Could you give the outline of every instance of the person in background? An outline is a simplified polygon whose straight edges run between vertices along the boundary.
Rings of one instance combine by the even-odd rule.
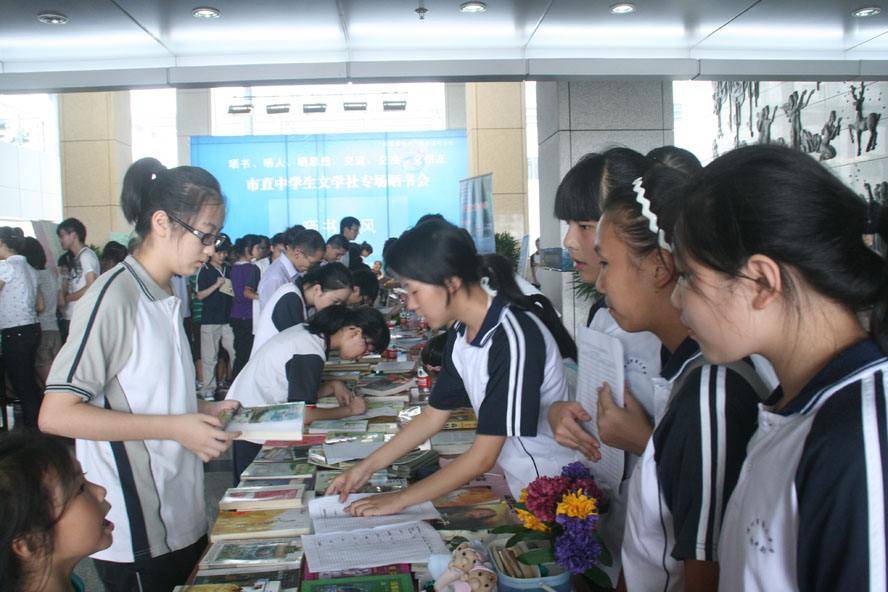
[[[349,242],[346,246],[346,252],[340,260],[345,265],[351,269],[351,242],[355,241],[360,231],[361,223],[356,217],[348,216],[341,219],[340,224],[340,234]]]
[[[65,297],[66,306],[63,310],[65,327],[61,330],[63,334],[67,335],[74,308],[74,303],[80,299],[89,287],[98,277],[101,273],[101,267],[97,256],[93,250],[85,245],[87,233],[86,228],[81,221],[75,218],[69,218],[62,221],[58,226],[56,230],[62,248],[71,253],[72,259],[67,286],[67,293]]]
[[[536,249],[534,253],[530,255],[530,260],[529,264],[530,268],[531,283],[535,288],[539,289],[541,285],[537,275],[537,270],[540,265],[540,240],[538,237],[535,241],[535,247]]]
[[[357,305],[365,305],[372,306],[376,299],[379,293],[379,281],[375,273],[365,266],[352,272],[352,291],[348,298],[347,304],[352,306]]]
[[[68,284],[70,280],[70,272],[72,265],[72,257],[69,251],[64,251],[58,258],[56,264],[58,275],[58,289],[56,301],[56,310],[57,326],[60,336],[62,345],[67,340],[69,321],[66,319],[65,312],[68,306],[66,297],[68,292]]]
[[[381,280],[384,276],[384,272],[382,266],[382,260],[378,260],[373,263],[373,265],[371,269],[375,276],[376,276],[377,280]]]
[[[334,234],[327,239],[324,260],[328,263],[339,262],[346,253],[348,249],[348,241],[342,234]]]
[[[253,262],[260,271],[262,275],[267,269],[281,254],[284,248],[284,233],[276,233],[270,240],[270,249],[267,255]]]
[[[236,259],[229,272],[234,294],[230,313],[229,322],[233,331],[235,356],[232,371],[232,380],[248,361],[252,347],[254,330],[254,303],[258,301],[258,288],[260,281],[260,272],[257,266],[251,262],[251,256],[253,241],[248,235],[236,240],[233,251]],[[202,380],[207,381],[210,377],[204,376]]]
[[[121,203],[125,219],[133,224],[142,241],[134,253],[90,288],[73,314],[71,339],[63,346],[51,369],[40,417],[42,431],[76,439],[76,457],[94,482],[106,489],[112,508],[108,515],[119,534],[108,548],[93,555],[95,566],[107,592],[143,590],[167,592],[184,583],[208,542],[203,463],[222,454],[238,434],[226,432],[217,416],[238,406],[235,402],[203,402],[194,396],[195,376],[179,314],[180,300],[172,295],[170,280],[173,275],[191,276],[215,251],[226,212],[218,181],[202,168],[186,166],[167,169],[154,158],[142,158],[131,165],[124,176]]]
[[[196,298],[203,303],[200,332],[203,385],[201,395],[205,400],[213,400],[216,387],[215,372],[220,344],[227,352],[233,366],[237,364],[234,345],[234,335],[230,320],[230,313],[233,300],[229,266],[225,262],[229,249],[223,243],[197,273]]]
[[[103,246],[100,262],[100,270],[102,274],[107,271],[125,259],[128,254],[128,250],[127,247],[116,241],[110,241]]]
[[[32,237],[26,237],[22,254],[28,262],[37,272],[37,283],[39,292],[43,302],[43,310],[38,313],[38,321],[41,327],[40,340],[35,359],[35,368],[40,389],[44,387],[52,363],[62,344],[56,315],[60,282],[58,275],[52,270],[47,268],[45,251],[39,241]]]
[[[2,334],[3,362],[7,376],[21,403],[24,425],[29,428],[36,428],[42,396],[35,377],[35,361],[40,340],[40,326],[37,315],[45,307],[38,285],[37,270],[33,268],[22,254],[25,248],[25,238],[20,228],[0,227],[0,334]]]
[[[373,251],[373,246],[366,242],[362,242],[360,246],[361,250],[360,253],[362,260],[372,255]]]
[[[192,358],[192,362],[196,360],[198,350],[195,346],[193,334],[194,330],[192,314],[192,301],[188,278],[174,273],[171,279],[170,283],[173,293],[181,302],[180,310],[183,326],[189,345]],[[201,380],[202,374],[198,374],[198,384]]]
[[[321,260],[325,250],[325,243],[320,233],[315,230],[303,230],[299,231],[291,229],[285,233],[285,247],[283,253],[268,269],[261,279],[259,286],[259,292],[260,312],[278,288],[286,283],[291,282],[307,271],[312,264]]]
[[[262,272],[262,266],[260,266],[258,262],[267,258],[270,251],[270,241],[268,237],[264,235],[255,235],[255,242],[251,254],[252,262],[258,266]]]

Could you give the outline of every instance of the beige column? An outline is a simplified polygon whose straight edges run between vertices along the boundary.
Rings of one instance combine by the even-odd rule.
[[[191,136],[211,135],[212,119],[211,89],[176,89],[176,123],[178,147],[178,165],[191,165],[190,156],[190,146]]]
[[[59,118],[62,177],[63,216],[79,218],[87,226],[87,243],[101,247],[113,232],[129,232],[132,228],[124,219],[119,206],[119,198],[124,175],[132,160],[132,142],[130,100],[129,91],[116,92],[100,92],[68,93],[59,95]]]
[[[519,241],[527,231],[527,172],[524,87],[522,82],[506,82],[502,83],[466,83],[466,121],[470,176],[493,173],[494,228],[496,232],[508,232]]]

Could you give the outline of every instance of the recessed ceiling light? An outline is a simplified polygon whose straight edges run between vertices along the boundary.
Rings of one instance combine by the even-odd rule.
[[[307,103],[302,105],[303,113],[324,113],[326,110],[326,103]]]
[[[460,6],[460,11],[466,13],[481,13],[487,11],[487,6],[485,2],[479,1],[469,1],[463,2]]]
[[[343,111],[367,111],[367,102],[343,102]]]
[[[243,104],[239,105],[229,105],[228,110],[228,114],[247,114],[251,112],[253,108],[253,104]]]
[[[637,8],[635,4],[628,2],[624,2],[615,4],[610,7],[610,11],[612,14],[616,14],[620,15],[625,14],[630,14],[636,12]]]
[[[406,110],[406,106],[407,102],[404,100],[387,100],[383,101],[383,111],[395,111]]]
[[[278,114],[289,113],[290,109],[290,103],[281,103],[279,104],[268,104],[266,107],[266,114]]]
[[[221,11],[215,8],[211,7],[197,7],[192,10],[192,14],[195,18],[204,19],[213,19],[221,17]]]
[[[852,15],[858,18],[862,18],[875,16],[881,13],[882,9],[877,6],[869,6],[865,7],[858,8],[852,11]]]
[[[62,25],[68,23],[69,19],[67,16],[59,12],[49,11],[38,13],[37,18],[41,23],[55,25]]]

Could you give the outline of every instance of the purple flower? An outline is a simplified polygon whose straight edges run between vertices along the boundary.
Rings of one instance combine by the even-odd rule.
[[[590,516],[584,519],[559,516],[557,521],[563,526],[563,533],[555,540],[555,557],[558,564],[574,574],[581,574],[597,564],[598,559],[601,552],[601,545],[593,534],[597,516]]]
[[[581,462],[577,461],[564,466],[560,475],[572,479],[591,479],[591,474],[588,468]]]

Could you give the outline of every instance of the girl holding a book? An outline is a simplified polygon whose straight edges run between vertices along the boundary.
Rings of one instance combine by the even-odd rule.
[[[355,515],[376,515],[396,513],[405,507],[444,495],[500,464],[516,499],[521,489],[538,476],[559,474],[563,466],[577,459],[577,453],[556,444],[545,416],[551,403],[568,397],[562,357],[576,357],[576,348],[548,301],[539,296],[524,296],[516,285],[508,262],[480,258],[469,233],[443,220],[432,219],[405,232],[387,252],[386,269],[397,276],[407,291],[407,304],[436,328],[450,325],[442,368],[432,392],[428,406],[387,444],[333,481],[326,493],[338,493],[344,501],[348,493],[361,487],[375,471],[387,466],[441,430],[454,409],[471,406],[478,416],[477,434],[471,449],[431,476],[401,491],[368,497],[349,506]]]

